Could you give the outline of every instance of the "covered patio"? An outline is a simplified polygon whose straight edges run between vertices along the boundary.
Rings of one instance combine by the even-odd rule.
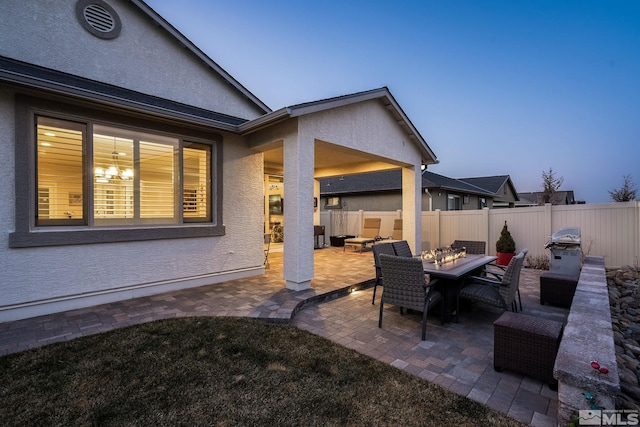
[[[368,287],[375,275],[371,250],[360,252],[331,247],[314,251],[315,276],[311,288],[305,291],[293,291],[282,287],[283,252],[273,252],[269,255],[270,267],[264,275],[60,313],[0,324],[0,354],[6,354],[135,324],[166,318],[192,316],[244,316],[286,322],[392,365],[494,408],[512,417],[535,426],[556,426],[557,393],[541,382],[510,371],[497,372],[493,371],[493,322],[500,315],[499,311],[481,307],[461,314],[459,323],[441,325],[436,312],[429,315],[426,342],[420,339],[420,314],[400,315],[397,307],[386,306],[383,329],[377,327],[379,304],[371,305],[372,288]],[[569,310],[539,304],[539,271],[523,269],[520,283],[525,313],[563,321]]]

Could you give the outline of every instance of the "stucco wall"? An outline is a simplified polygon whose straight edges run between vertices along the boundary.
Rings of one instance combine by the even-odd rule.
[[[421,159],[418,149],[405,133],[401,129],[386,108],[377,100],[371,100],[319,112],[300,117],[299,122],[300,132],[313,136],[318,139],[386,158],[407,165],[415,165],[419,168]]]
[[[3,182],[0,191],[0,310],[9,306],[67,296],[77,296],[99,291],[108,291],[179,279],[193,279],[198,277],[255,268],[259,272],[263,262],[262,245],[263,214],[262,209],[262,155],[249,149],[247,143],[236,135],[224,134],[223,156],[224,160],[223,175],[223,221],[226,228],[226,236],[152,241],[12,249],[8,249],[8,236],[14,229],[14,167],[13,94],[0,90],[0,153],[0,172]]]
[[[135,6],[124,0],[107,0],[121,18],[122,28],[120,36],[110,41],[97,38],[82,27],[76,18],[75,10],[76,0],[2,0],[0,17],[0,55],[99,81],[246,119],[253,119],[261,114],[256,107],[193,54],[179,43],[170,34],[159,27]]]

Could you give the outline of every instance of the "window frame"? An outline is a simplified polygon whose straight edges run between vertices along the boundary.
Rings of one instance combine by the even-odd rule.
[[[9,234],[9,248],[87,244],[219,236],[226,234],[222,216],[222,142],[222,136],[198,126],[175,120],[167,121],[141,113],[125,111],[114,107],[104,107],[88,102],[66,99],[44,99],[16,93],[15,131],[15,232]],[[36,218],[38,191],[36,187],[36,119],[37,115],[66,120],[88,123],[93,123],[176,137],[185,142],[211,145],[211,193],[210,204],[211,220],[207,222],[183,222],[175,224],[127,225],[108,227],[97,227],[86,225],[36,226]]]
[[[460,195],[456,194],[448,193],[447,196],[447,210],[450,211],[455,211],[462,210],[462,203]],[[449,202],[453,202],[453,208],[451,208],[451,203]]]

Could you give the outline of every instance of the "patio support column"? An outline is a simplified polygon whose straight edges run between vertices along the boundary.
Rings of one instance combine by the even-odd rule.
[[[421,171],[419,167],[407,168],[402,167],[402,193],[403,227],[403,237],[409,244],[414,254],[419,254],[422,250],[422,234],[421,229],[422,201],[421,194],[422,188]]]
[[[284,276],[286,288],[298,291],[311,288],[311,280],[314,275],[314,238],[313,234],[314,214],[313,202],[314,192],[314,139],[298,134],[297,138],[293,137],[284,139]]]

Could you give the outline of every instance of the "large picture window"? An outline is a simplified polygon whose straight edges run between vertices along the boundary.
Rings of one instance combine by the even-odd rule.
[[[221,224],[221,139],[218,135],[150,120],[132,120],[110,113],[101,121],[101,112],[68,106],[59,113],[42,108],[40,104],[59,110],[61,104],[35,101],[31,103],[19,103],[16,152],[16,182],[16,231],[10,235],[10,247],[43,246],[224,235],[224,228]]]
[[[203,144],[185,142],[178,138],[122,129],[95,124],[91,125],[37,116],[37,156],[38,162],[37,187],[40,194],[38,198],[37,225],[77,225],[110,226],[144,224],[175,224],[184,222],[210,221],[211,147]],[[93,153],[90,161],[85,159],[87,151]]]

